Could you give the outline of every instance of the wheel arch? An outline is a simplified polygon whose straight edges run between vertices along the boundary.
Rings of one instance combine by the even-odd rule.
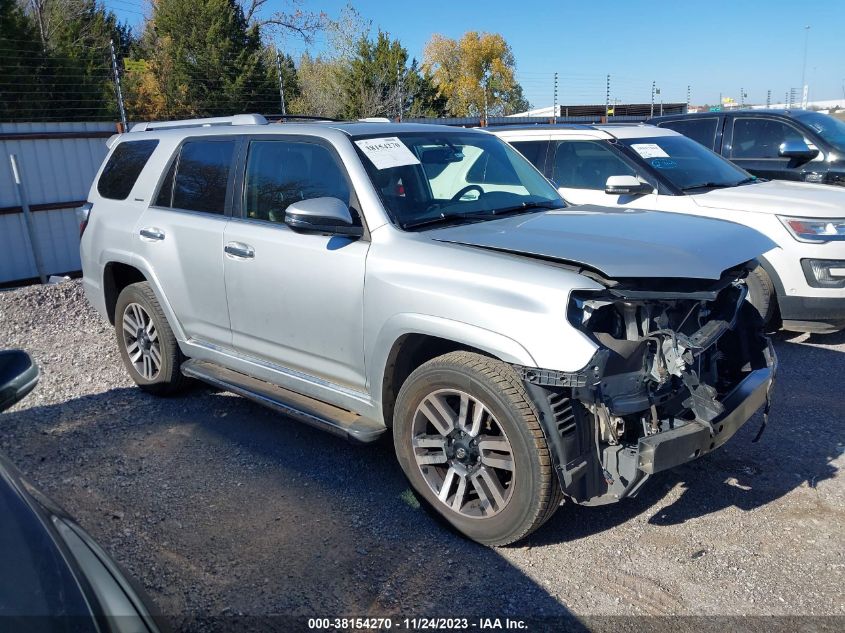
[[[415,369],[432,358],[454,351],[469,351],[492,357],[505,362],[534,366],[534,360],[524,347],[515,341],[503,335],[467,324],[425,315],[402,314],[394,316],[383,328],[374,348],[380,352],[373,355],[370,365],[371,373],[369,378],[373,401],[380,406],[383,420],[386,426],[392,427],[395,401],[402,384]]]

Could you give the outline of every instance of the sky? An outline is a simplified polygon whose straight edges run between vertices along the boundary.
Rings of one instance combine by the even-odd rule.
[[[782,102],[791,87],[800,95],[805,42],[807,37],[806,74],[810,100],[845,99],[845,0],[702,0],[698,2],[654,0],[552,1],[515,0],[390,2],[371,0],[358,0],[352,4],[364,18],[372,20],[374,33],[379,27],[401,41],[411,56],[421,60],[425,43],[434,32],[455,38],[470,30],[502,33],[516,57],[517,77],[534,108],[553,104],[554,72],[558,73],[558,102],[562,104],[605,103],[606,77],[610,74],[611,100],[650,102],[652,82],[656,82],[664,102],[685,102],[689,85],[692,105],[717,104],[720,95],[740,100],[741,89],[747,94],[746,103],[766,103],[767,91],[772,90],[772,102]],[[149,0],[105,0],[106,5],[131,24],[138,24]],[[300,1],[301,8],[338,16],[348,0]],[[303,50],[319,52],[327,40],[319,35],[310,47],[293,37],[286,38],[283,47],[295,57]],[[292,9],[289,0],[268,0],[265,11]]]

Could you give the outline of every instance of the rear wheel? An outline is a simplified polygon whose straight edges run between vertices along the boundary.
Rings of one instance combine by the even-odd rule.
[[[534,409],[519,377],[508,364],[475,353],[455,352],[430,360],[412,373],[400,390],[394,420],[394,444],[400,464],[414,489],[429,505],[469,538],[488,545],[505,545],[523,538],[550,518],[559,505],[562,497],[549,452]]]
[[[746,282],[748,289],[748,299],[751,303],[758,311],[763,321],[764,326],[768,329],[776,327],[775,323],[777,311],[777,303],[775,287],[769,275],[762,267],[758,265],[749,272]]]
[[[168,395],[179,391],[187,381],[179,370],[184,359],[172,331],[150,285],[146,281],[127,286],[119,295],[115,310],[115,327],[119,349],[124,363],[131,377],[141,389],[159,395]]]

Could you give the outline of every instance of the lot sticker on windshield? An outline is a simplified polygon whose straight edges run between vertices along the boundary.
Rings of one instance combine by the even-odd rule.
[[[658,158],[668,158],[669,156],[660,146],[654,143],[642,143],[638,144],[632,144],[631,148],[639,154],[643,159]]]
[[[650,161],[651,166],[657,169],[673,169],[677,168],[677,163],[675,160],[668,158],[655,158]]]
[[[376,168],[380,170],[395,167],[421,164],[417,158],[398,137],[384,137],[354,141],[355,143],[371,161]]]

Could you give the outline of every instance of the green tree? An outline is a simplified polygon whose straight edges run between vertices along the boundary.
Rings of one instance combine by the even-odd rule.
[[[365,33],[359,38],[356,55],[350,60],[342,79],[344,103],[343,114],[350,118],[384,116],[394,119],[406,116],[436,116],[443,108],[443,100],[439,98],[429,78],[421,73],[415,59],[409,64],[408,52],[397,39],[391,39],[388,34],[380,30],[373,42]]]
[[[146,24],[142,47],[150,53],[149,76],[140,78],[146,93],[155,98],[155,109],[151,112],[135,112],[139,116],[173,117],[226,115],[240,112],[276,112],[279,108],[278,83],[274,79],[275,71],[261,42],[258,24],[249,25],[242,9],[234,0],[159,0],[155,3],[151,20]],[[140,108],[144,100],[136,100],[133,105]]]
[[[113,118],[117,110],[111,73],[109,43],[111,39],[128,40],[132,37],[127,27],[118,24],[114,15],[91,0],[22,0],[18,2],[4,0],[0,6],[0,43],[3,49],[0,58],[0,103],[0,110],[6,118],[21,120],[59,119],[74,120]]]

